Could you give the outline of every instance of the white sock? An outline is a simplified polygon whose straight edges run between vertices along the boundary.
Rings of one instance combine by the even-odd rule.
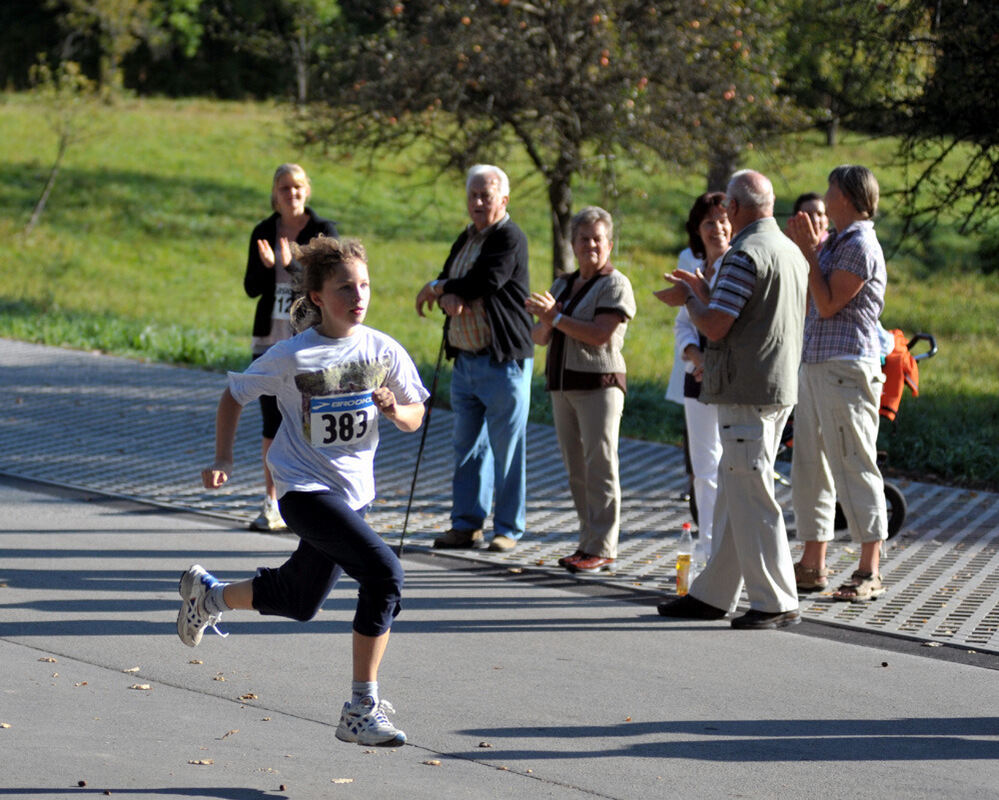
[[[355,707],[363,706],[372,708],[378,704],[379,700],[377,681],[365,682],[367,681],[352,681],[352,692],[351,705]]]
[[[218,582],[206,593],[205,600],[205,607],[209,614],[214,615],[219,615],[224,611],[232,610],[225,602],[224,597],[224,590],[228,583]]]

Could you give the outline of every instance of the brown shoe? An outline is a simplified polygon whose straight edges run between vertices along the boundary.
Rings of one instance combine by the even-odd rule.
[[[559,558],[557,562],[559,566],[567,567],[569,564],[573,563],[583,557],[586,557],[582,550],[576,550],[573,554]]]
[[[481,549],[486,546],[482,529],[462,531],[451,528],[441,536],[434,539],[433,544],[434,549]]]
[[[565,565],[570,572],[594,573],[604,570],[611,570],[616,559],[584,554],[582,557]]]
[[[828,584],[828,576],[830,572],[828,568],[815,569],[803,567],[799,562],[794,564],[794,572],[797,590],[804,592],[819,590],[827,588]]]

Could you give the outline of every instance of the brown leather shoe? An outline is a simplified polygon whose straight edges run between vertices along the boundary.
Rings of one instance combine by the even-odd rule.
[[[433,544],[434,549],[483,549],[486,545],[482,529],[462,531],[451,528],[441,536],[434,539]]]
[[[581,558],[585,557],[585,552],[578,550],[573,553],[573,554],[559,558],[557,562],[559,566],[567,567],[571,563],[573,563]]]
[[[581,557],[566,564],[566,568],[571,572],[594,573],[604,570],[611,570],[616,559],[597,556],[592,556],[585,554]]]

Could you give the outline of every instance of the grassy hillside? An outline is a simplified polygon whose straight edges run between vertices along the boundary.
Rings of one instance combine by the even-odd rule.
[[[362,237],[368,249],[375,295],[368,321],[407,345],[429,381],[440,340],[439,319],[419,320],[412,300],[422,283],[436,274],[456,233],[466,221],[461,180],[454,175],[442,180],[420,167],[419,153],[404,153],[371,166],[363,158],[331,160],[291,144],[280,108],[268,105],[201,101],[136,101],[100,111],[93,135],[70,150],[41,224],[26,238],[21,232],[47,176],[56,145],[39,107],[26,95],[0,95],[0,234],[6,243],[0,301],[0,336],[214,368],[240,368],[246,363],[253,306],[241,286],[250,229],[268,213],[270,178],[277,163],[298,160],[313,178],[313,207],[338,221],[342,233]],[[937,335],[941,353],[923,366],[920,398],[906,397],[889,445],[891,467],[921,477],[999,486],[999,423],[996,418],[999,383],[999,274],[982,274],[976,244],[944,224],[912,253],[895,253],[889,260],[890,285],[884,323],[910,333],[921,329]],[[692,198],[704,187],[702,177],[664,168],[652,176],[625,172],[623,193],[610,201],[596,185],[576,185],[576,202],[605,204],[616,216],[616,265],[631,277],[640,307],[628,335],[629,395],[624,424],[625,435],[677,442],[683,421],[679,408],[661,399],[672,360],[672,311],[651,298],[684,243],[682,224]],[[878,231],[889,250],[896,231],[889,192],[898,184],[890,144],[848,137],[842,146],[830,151],[816,138],[795,143],[796,159],[756,154],[753,164],[774,178],[782,218],[800,191],[823,190],[828,169],[841,162],[865,163],[877,172],[886,197]],[[524,161],[506,162],[514,187],[510,211],[530,237],[534,288],[546,288],[550,281],[548,210],[542,185]],[[547,397],[535,391],[534,418],[547,419]],[[535,371],[540,375],[544,352],[539,350]]]

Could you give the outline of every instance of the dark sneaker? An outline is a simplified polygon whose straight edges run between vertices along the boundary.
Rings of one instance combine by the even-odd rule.
[[[465,531],[460,531],[452,528],[439,537],[435,538],[433,542],[433,547],[437,549],[483,549],[486,545],[482,529],[477,529]]]
[[[688,594],[675,600],[663,602],[658,605],[658,614],[664,617],[701,620],[717,620],[726,616],[727,611],[717,608],[695,598]]]
[[[800,613],[798,609],[781,612],[766,612],[750,609],[746,614],[735,618],[731,621],[731,627],[735,629],[757,630],[782,628],[800,623]]]

